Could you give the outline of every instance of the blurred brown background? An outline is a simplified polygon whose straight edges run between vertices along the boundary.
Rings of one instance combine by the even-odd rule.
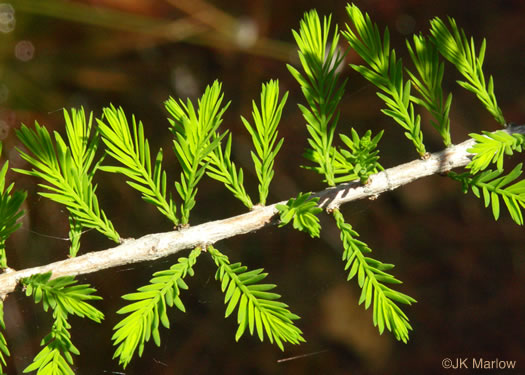
[[[397,343],[388,332],[380,336],[372,325],[371,313],[356,304],[360,293],[355,282],[346,283],[339,238],[333,221],[324,216],[322,238],[314,240],[290,228],[271,228],[216,244],[234,260],[253,268],[264,267],[293,312],[303,317],[298,323],[308,342],[300,346],[286,346],[286,352],[250,336],[234,342],[235,318],[223,319],[224,307],[211,260],[203,255],[183,297],[188,313],[171,312],[171,330],[161,329],[162,347],[148,344],[142,358],[136,359],[123,371],[112,358],[111,330],[119,318],[114,312],[124,304],[119,296],[147,283],[153,272],[169,267],[178,257],[82,276],[81,281],[91,283],[105,300],[95,303],[107,316],[102,325],[72,318],[73,341],[82,353],[74,362],[78,374],[447,374],[440,364],[445,357],[516,360],[519,373],[525,373],[525,297],[525,253],[523,228],[515,225],[506,214],[495,224],[491,214],[474,195],[462,195],[459,185],[446,178],[434,176],[381,196],[377,201],[359,201],[343,207],[343,213],[380,260],[396,264],[395,275],[405,283],[399,289],[420,301],[406,310],[414,329],[409,344]],[[233,130],[235,163],[243,167],[248,191],[255,197],[258,192],[249,154],[250,142],[238,116],[251,116],[251,100],[259,98],[261,82],[279,78],[282,90],[291,91],[278,133],[286,139],[278,158],[269,202],[277,202],[303,192],[323,189],[319,176],[299,167],[307,133],[296,103],[305,103],[299,88],[286,69],[285,63],[298,63],[290,29],[296,29],[304,12],[314,7],[322,14],[331,14],[341,28],[346,21],[345,1],[297,1],[105,0],[65,1],[17,0],[0,4],[0,136],[4,144],[4,153],[13,167],[26,167],[15,151],[15,130],[23,123],[30,125],[36,120],[53,130],[63,131],[61,108],[81,105],[98,115],[108,103],[120,105],[143,121],[153,150],[163,147],[169,178],[178,178],[179,170],[173,153],[163,103],[169,96],[197,98],[214,79],[222,80],[226,98],[233,100],[222,127]],[[488,46],[484,71],[494,76],[497,98],[508,121],[525,123],[525,91],[523,87],[525,68],[525,3],[519,0],[463,2],[459,1],[372,0],[355,3],[381,25],[390,28],[393,43],[408,66],[403,39],[415,31],[427,31],[431,17],[451,15],[479,43],[486,36]],[[62,207],[37,196],[36,180],[11,173],[10,178],[29,193],[24,224],[8,243],[9,266],[19,269],[64,258],[67,253],[67,216]],[[343,74],[349,77],[338,130],[386,130],[380,145],[382,163],[386,168],[418,157],[399,127],[379,112],[382,107],[374,88],[345,65]],[[130,237],[170,230],[170,224],[128,188],[120,176],[99,174],[99,200],[123,237]],[[9,374],[21,373],[40,349],[39,342],[49,331],[51,318],[21,293],[14,293],[5,302],[7,338],[10,347]],[[462,142],[470,131],[497,130],[497,124],[474,97],[454,84],[459,75],[447,64],[444,88],[455,95],[451,113],[453,143]],[[243,207],[220,184],[205,178],[200,185],[192,222],[196,224],[245,212]],[[93,231],[85,235],[81,252],[109,248],[112,244]],[[432,152],[443,148],[437,134],[430,126],[428,115],[422,113],[427,149]],[[354,52],[349,52],[346,63],[359,61]]]

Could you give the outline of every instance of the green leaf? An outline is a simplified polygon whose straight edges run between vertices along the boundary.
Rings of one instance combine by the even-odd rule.
[[[227,305],[225,316],[229,316],[237,307],[237,319],[238,327],[235,338],[237,342],[249,326],[250,335],[253,335],[255,326],[259,339],[263,341],[265,332],[271,343],[275,342],[280,349],[284,350],[283,342],[298,344],[305,341],[299,328],[294,325],[293,321],[300,318],[288,310],[286,304],[274,300],[281,298],[280,294],[263,292],[272,289],[276,286],[272,284],[255,284],[266,278],[267,274],[262,273],[263,269],[249,271],[239,263],[231,264],[227,256],[211,246],[207,249],[218,267],[215,278],[221,282],[221,290],[226,292],[224,301]],[[227,291],[225,285],[229,285]]]
[[[208,176],[223,183],[234,195],[238,199],[247,207],[251,209],[253,204],[243,185],[243,173],[242,168],[237,169],[235,165],[231,160],[231,144],[232,138],[230,133],[228,136],[224,150],[221,144],[213,150],[213,152],[208,155],[207,174]]]
[[[159,323],[169,329],[169,322],[166,312],[168,307],[175,306],[184,313],[186,309],[179,298],[180,290],[188,288],[182,279],[188,275],[192,276],[195,263],[201,252],[201,248],[195,248],[186,259],[186,257],[179,258],[177,263],[166,270],[156,272],[148,285],[139,288],[137,292],[124,295],[122,298],[129,301],[136,301],[129,304],[117,311],[118,314],[128,314],[125,318],[115,325],[112,338],[114,346],[117,346],[113,358],[119,358],[119,363],[125,368],[132,359],[137,349],[141,357],[145,343],[149,341],[152,335],[157,346],[160,346],[160,340]]]
[[[341,139],[348,149],[341,149],[340,153],[349,167],[352,171],[354,175],[360,179],[361,183],[366,184],[370,175],[377,173],[385,169],[378,162],[379,158],[378,153],[377,146],[383,134],[383,131],[379,132],[373,139],[369,129],[362,138],[358,134],[353,128],[351,129],[352,139],[343,134],[340,134]]]
[[[71,369],[72,361],[71,353],[79,355],[79,353],[75,346],[70,342],[70,335],[68,331],[64,329],[58,329],[55,324],[51,333],[42,340],[42,345],[45,345],[43,349],[36,355],[31,364],[24,369],[24,373],[35,371],[40,375],[74,375],[74,371]]]
[[[6,189],[6,183],[5,179],[8,168],[8,162],[5,162],[0,170],[0,268],[3,269],[7,267],[7,257],[5,244],[10,235],[20,227],[19,219],[23,216],[24,212],[21,207],[27,195],[27,192],[17,191],[13,191],[14,183],[11,183]],[[2,148],[2,144],[0,141],[0,155]]]
[[[523,134],[517,133],[510,134],[501,130],[493,133],[484,131],[482,135],[474,133],[468,134],[476,140],[476,144],[471,148],[466,151],[475,154],[471,162],[465,167],[470,169],[472,174],[475,174],[486,169],[491,163],[496,163],[498,171],[502,172],[503,170],[504,157],[512,155],[514,151],[518,152],[522,152],[525,144],[525,137]]]
[[[273,177],[273,167],[275,157],[282,145],[283,139],[277,142],[277,127],[281,118],[283,108],[286,102],[288,95],[287,91],[279,103],[279,82],[271,80],[267,83],[262,85],[261,100],[260,110],[254,101],[252,102],[253,108],[252,116],[253,114],[254,127],[243,117],[241,117],[243,123],[250,134],[257,153],[252,153],[252,158],[254,162],[257,176],[259,181],[259,190],[260,204],[265,205],[269,190],[269,186]]]
[[[188,224],[190,212],[194,206],[198,183],[202,177],[207,167],[209,157],[219,145],[226,132],[221,136],[217,136],[217,131],[222,121],[222,116],[229,105],[221,106],[223,98],[221,91],[221,84],[216,80],[212,86],[207,86],[203,96],[199,99],[197,112],[189,99],[186,103],[170,98],[165,102],[165,106],[171,117],[169,121],[172,126],[172,131],[174,135],[174,147],[175,153],[183,170],[180,183],[176,183],[177,190],[183,201],[181,208],[181,225]]]
[[[475,175],[467,173],[459,174],[450,171],[449,176],[462,184],[463,190],[466,194],[470,188],[477,197],[480,198],[480,189],[483,193],[485,207],[491,206],[492,212],[495,220],[499,219],[501,211],[500,206],[500,198],[502,199],[512,219],[517,225],[524,225],[523,212],[525,208],[525,180],[515,181],[522,175],[522,163],[520,163],[507,175],[502,176],[503,171],[498,171],[486,170]]]
[[[358,304],[364,303],[366,309],[373,304],[373,323],[382,335],[385,327],[394,334],[397,339],[406,343],[409,337],[409,332],[412,328],[405,314],[401,311],[395,302],[410,305],[417,301],[413,298],[387,287],[384,283],[395,284],[401,283],[391,275],[384,271],[393,268],[393,265],[384,263],[363,255],[371,251],[365,243],[357,240],[358,234],[352,229],[351,225],[345,222],[342,214],[336,209],[333,213],[337,225],[341,232],[341,238],[344,247],[343,258],[345,262],[345,270],[350,270],[347,280],[350,280],[357,275],[358,284],[362,291]]]
[[[94,300],[100,300],[101,297],[92,294],[96,291],[87,284],[76,285],[77,281],[71,276],[57,278],[50,281],[51,272],[44,274],[38,274],[22,280],[22,282],[26,289],[26,295],[33,295],[36,303],[42,301],[44,310],[47,311],[49,307],[55,309],[60,306],[61,311],[69,315],[75,315],[88,318],[96,322],[100,322],[104,317],[102,313],[85,301]]]
[[[407,71],[414,86],[419,93],[419,97],[412,96],[411,100],[415,103],[422,106],[430,112],[434,119],[431,123],[441,136],[446,147],[451,146],[450,127],[450,120],[449,115],[452,98],[452,94],[449,94],[445,101],[442,86],[442,82],[444,70],[444,65],[439,59],[439,55],[437,50],[433,43],[428,39],[421,35],[414,35],[413,40],[414,45],[413,47],[407,39],[407,47],[420,79],[414,74],[408,70]]]
[[[123,109],[112,106],[103,110],[103,119],[97,119],[98,129],[107,148],[105,152],[122,164],[122,167],[104,166],[100,168],[109,172],[117,172],[129,177],[128,184],[141,193],[144,200],[156,206],[158,210],[177,226],[178,220],[176,216],[176,206],[171,198],[167,196],[166,187],[166,172],[162,170],[162,149],[158,152],[152,167],[152,159],[148,141],[145,137],[142,122],[137,123],[134,116],[132,116],[132,132]]]
[[[83,232],[83,228],[80,222],[76,220],[71,216],[69,218],[70,227],[69,234],[70,242],[71,242],[69,254],[70,257],[75,257],[80,249],[80,239]]]
[[[32,170],[14,169],[15,171],[43,179],[48,184],[39,185],[54,193],[38,192],[40,194],[66,206],[72,218],[84,227],[95,229],[116,242],[120,242],[120,237],[102,210],[100,210],[97,197],[95,193],[96,187],[92,182],[93,176],[101,160],[93,165],[95,152],[98,146],[98,139],[97,134],[90,140],[92,115],[86,120],[83,108],[79,111],[71,110],[71,116],[64,110],[68,145],[57,132],[54,132],[54,143],[48,130],[36,123],[34,131],[24,125],[17,131],[17,135],[30,153],[19,150],[21,157],[32,165]]]
[[[95,290],[86,284],[76,285],[77,281],[72,277],[62,277],[50,280],[51,273],[37,274],[22,280],[22,284],[26,287],[26,295],[33,295],[36,304],[42,301],[44,310],[52,309],[54,321],[51,331],[40,343],[44,347],[35,357],[30,365],[24,369],[24,373],[35,371],[39,374],[74,374],[70,366],[73,362],[72,354],[78,355],[79,351],[72,343],[69,331],[71,327],[67,320],[69,315],[75,315],[88,318],[98,323],[105,317],[101,312],[85,301],[102,299],[94,294]]]
[[[467,81],[457,81],[461,86],[475,94],[485,107],[494,117],[499,124],[504,125],[505,121],[501,110],[498,105],[494,92],[494,88],[492,76],[489,79],[489,85],[487,86],[482,68],[486,46],[486,42],[484,39],[480,48],[479,56],[476,56],[476,51],[473,37],[468,40],[463,30],[458,27],[454,19],[448,16],[448,19],[451,31],[440,18],[437,17],[431,20],[430,38],[443,57],[454,65]]]
[[[309,108],[298,105],[307,123],[307,129],[310,137],[309,142],[312,148],[307,150],[308,159],[314,162],[316,167],[308,167],[325,176],[326,182],[331,186],[335,186],[335,176],[338,172],[333,164],[335,149],[332,145],[333,137],[339,116],[337,107],[343,95],[346,80],[339,84],[340,73],[338,70],[346,54],[338,51],[339,34],[337,26],[331,33],[331,16],[323,18],[322,24],[317,12],[313,10],[306,13],[300,23],[299,32],[292,31],[299,50],[299,57],[303,71],[302,73],[288,64],[287,68],[300,85]]]
[[[319,237],[321,228],[317,215],[323,210],[317,206],[319,198],[310,198],[311,193],[299,193],[298,198],[291,198],[286,205],[278,204],[276,206],[280,213],[280,217],[281,223],[278,225],[281,227],[289,223],[293,218],[293,227],[298,230],[308,233],[312,238]]]
[[[2,331],[3,331],[5,331],[4,314],[3,305],[3,301],[0,301],[0,329],[1,327],[0,336],[0,372],[4,374],[4,369],[6,366],[6,357],[9,357],[10,355],[6,340]]]
[[[404,134],[412,141],[418,153],[422,156],[426,154],[422,133],[420,129],[420,117],[414,115],[413,105],[410,101],[411,95],[411,87],[410,80],[403,84],[403,70],[401,60],[396,58],[395,51],[390,49],[388,28],[386,28],[382,39],[377,25],[373,23],[367,13],[363,14],[355,4],[349,4],[346,9],[352,25],[347,25],[346,31],[342,32],[350,47],[355,50],[368,65],[368,66],[350,64],[350,66],[382,91],[377,95],[386,102],[388,109],[381,111],[391,117],[408,132]]]

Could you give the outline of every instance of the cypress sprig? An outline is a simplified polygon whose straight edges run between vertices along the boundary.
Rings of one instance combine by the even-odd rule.
[[[358,304],[364,303],[367,310],[373,304],[373,323],[382,335],[385,328],[393,333],[397,340],[407,343],[409,338],[409,332],[412,328],[406,315],[399,307],[398,303],[410,305],[417,301],[411,297],[391,288],[385,284],[400,284],[402,283],[387,272],[395,266],[391,264],[386,264],[364,255],[371,252],[370,248],[363,242],[357,239],[358,235],[352,228],[350,224],[346,223],[340,211],[336,209],[332,212],[341,233],[341,238],[344,248],[343,259],[346,263],[345,270],[349,270],[347,281],[357,276],[358,284],[362,291]]]
[[[341,83],[339,82],[340,74],[339,68],[345,55],[338,50],[339,34],[337,24],[331,32],[331,16],[323,18],[322,24],[316,11],[312,10],[304,15],[300,23],[299,32],[293,31],[293,35],[299,49],[299,58],[303,69],[302,73],[288,64],[287,68],[300,85],[309,107],[298,105],[307,123],[307,130],[309,135],[308,142],[310,146],[305,155],[308,159],[315,163],[316,167],[307,167],[325,176],[326,183],[330,186],[335,186],[335,175],[346,171],[337,171],[334,161],[337,155],[337,151],[332,145],[335,131],[339,116],[337,108],[344,93],[346,79]]]
[[[5,244],[9,236],[22,225],[17,221],[23,216],[24,212],[21,207],[27,196],[26,192],[14,190],[14,183],[12,183],[7,186],[5,180],[9,165],[10,164],[6,161],[0,170],[0,269],[5,269],[7,266],[7,257]],[[0,155],[2,150],[2,144],[0,141]]]
[[[436,17],[431,22],[431,39],[443,57],[453,64],[466,79],[466,81],[457,81],[458,84],[469,91],[473,92],[501,126],[506,123],[501,110],[498,106],[494,91],[493,77],[491,75],[487,85],[482,66],[484,61],[486,46],[486,39],[483,40],[479,50],[479,55],[476,54],[475,42],[473,38],[468,39],[463,30],[458,27],[454,19],[448,16],[448,19],[451,31],[440,18]]]
[[[129,314],[115,326],[112,338],[114,346],[117,346],[113,358],[118,358],[121,365],[125,368],[132,359],[137,349],[139,357],[141,357],[146,343],[152,338],[157,346],[161,345],[159,327],[161,323],[166,328],[170,327],[167,311],[168,307],[176,306],[180,311],[185,312],[185,308],[179,296],[181,289],[185,290],[189,288],[183,279],[188,275],[193,277],[194,273],[193,267],[201,252],[201,248],[196,248],[186,257],[179,258],[177,263],[168,269],[154,273],[148,285],[138,288],[137,292],[124,295],[123,299],[131,302],[126,306],[117,311],[118,314]]]
[[[373,137],[370,129],[361,138],[353,127],[351,130],[352,139],[343,134],[340,134],[341,139],[348,149],[341,149],[339,153],[344,157],[347,164],[352,166],[351,169],[354,175],[359,178],[362,184],[365,184],[369,181],[369,176],[385,169],[379,164],[379,150],[377,150],[377,146],[383,134],[383,130]]]
[[[277,286],[273,284],[260,284],[260,282],[267,277],[268,273],[263,273],[263,268],[250,271],[240,263],[230,264],[228,257],[209,245],[208,250],[218,268],[215,277],[221,284],[221,289],[225,294],[224,301],[227,305],[225,314],[227,318],[237,307],[237,318],[238,328],[235,336],[236,342],[248,329],[251,335],[256,331],[260,341],[264,340],[265,333],[271,343],[275,342],[280,349],[284,350],[284,342],[298,344],[305,341],[299,328],[294,325],[293,321],[300,318],[296,315],[291,313],[283,302],[277,301],[281,296],[270,291]]]
[[[237,199],[239,199],[247,208],[251,209],[253,206],[252,200],[246,191],[243,184],[244,180],[244,176],[242,168],[237,168],[231,157],[231,152],[232,138],[231,133],[228,133],[224,150],[221,144],[210,153],[207,160],[207,175],[212,178],[223,183],[227,189],[231,191]],[[218,139],[223,136],[217,135]]]
[[[319,237],[321,228],[318,215],[323,210],[317,206],[319,199],[319,197],[311,198],[311,193],[299,193],[298,197],[289,199],[286,205],[278,204],[276,206],[280,213],[280,222],[279,227],[285,226],[293,220],[293,227],[298,230],[308,233],[312,238]]]
[[[163,157],[161,148],[156,155],[153,167],[149,143],[145,138],[142,121],[137,124],[134,116],[132,116],[132,132],[123,109],[112,106],[103,109],[103,119],[97,119],[99,131],[106,146],[106,152],[123,166],[101,166],[100,169],[107,172],[124,174],[128,179],[127,183],[142,194],[142,198],[147,202],[155,205],[160,212],[177,226],[178,222],[176,215],[176,206],[171,197],[167,195],[167,177],[161,166]]]
[[[3,301],[0,301],[0,329],[1,327],[0,334],[0,373],[4,373],[4,369],[6,366],[6,357],[10,357],[10,354],[4,334],[4,332],[6,329],[4,319],[4,306]]]
[[[524,225],[523,214],[522,212],[525,208],[525,179],[515,182],[522,175],[522,163],[519,163],[510,173],[502,176],[503,171],[498,171],[486,170],[475,175],[468,173],[459,174],[452,172],[449,173],[450,177],[462,183],[464,193],[467,193],[469,189],[479,198],[483,197],[485,207],[491,206],[493,215],[495,220],[499,219],[501,211],[500,197],[502,199],[512,219],[517,225]]]
[[[254,101],[252,102],[253,108],[253,127],[245,118],[241,116],[242,122],[250,134],[256,151],[251,153],[259,183],[259,204],[265,205],[269,190],[269,186],[274,175],[273,167],[275,158],[281,147],[284,140],[281,138],[277,143],[277,127],[281,118],[283,108],[286,102],[288,95],[287,91],[279,103],[279,82],[271,80],[267,83],[262,85],[261,100],[260,109]]]
[[[201,252],[208,252],[217,267],[215,275],[224,294],[225,316],[237,315],[236,341],[248,332],[262,341],[266,338],[284,351],[284,345],[304,343],[303,333],[296,323],[298,318],[274,291],[277,285],[264,283],[268,275],[262,268],[250,270],[239,262],[233,263],[212,245],[217,240],[275,223],[277,210],[280,218],[279,228],[289,223],[313,237],[319,237],[321,228],[319,216],[325,206],[334,219],[343,245],[342,257],[348,280],[355,279],[361,291],[358,303],[368,309],[372,306],[372,320],[381,335],[387,329],[400,341],[407,343],[412,326],[401,306],[416,303],[415,299],[392,288],[402,283],[389,272],[395,266],[372,258],[370,249],[339,211],[338,205],[352,199],[353,193],[370,195],[383,189],[393,189],[410,179],[413,166],[416,179],[426,173],[467,164],[464,157],[473,156],[465,174],[449,173],[450,177],[460,182],[465,192],[471,191],[490,208],[496,221],[501,216],[502,206],[506,206],[512,220],[519,225],[524,225],[525,187],[520,163],[508,174],[504,168],[504,157],[524,150],[525,136],[511,128],[493,133],[471,134],[476,142],[465,154],[465,143],[433,156],[444,163],[423,171],[430,163],[418,161],[393,168],[370,183],[370,176],[381,171],[378,146],[383,132],[351,130],[349,135],[340,134],[341,145],[333,143],[346,81],[341,79],[341,67],[346,54],[339,49],[339,30],[331,25],[331,16],[322,18],[313,10],[304,15],[298,31],[292,31],[298,47],[300,68],[287,67],[299,84],[307,103],[299,106],[306,122],[308,147],[305,156],[312,164],[306,167],[320,173],[328,185],[351,181],[343,187],[328,189],[313,197],[311,193],[300,193],[286,202],[263,208],[255,207],[243,184],[243,170],[232,161],[233,134],[219,129],[229,102],[225,104],[219,81],[207,87],[197,103],[169,98],[165,103],[173,136],[174,150],[181,169],[180,178],[174,185],[182,203],[175,203],[167,191],[167,174],[162,168],[162,149],[153,156],[141,122],[112,106],[104,109],[96,130],[92,128],[93,115],[80,110],[64,111],[65,137],[56,132],[52,134],[36,122],[33,130],[23,125],[17,133],[26,149],[19,152],[31,170],[16,169],[21,173],[43,179],[41,195],[65,205],[69,212],[70,257],[77,256],[83,229],[94,228],[116,242],[121,238],[98,205],[94,175],[98,169],[125,174],[129,185],[141,193],[144,200],[154,205],[178,227],[188,226],[199,183],[204,174],[223,183],[244,205],[255,212],[171,234],[152,235],[118,248],[107,250],[86,269],[73,271],[84,260],[92,261],[95,254],[61,263],[63,273],[88,272],[104,261],[104,266],[158,256],[190,246],[197,247],[168,269],[154,273],[149,283],[122,297],[128,303],[116,312],[124,317],[115,325],[112,339],[119,364],[126,368],[136,354],[142,356],[146,344],[151,340],[160,347],[160,326],[169,327],[168,309],[173,306],[185,313],[180,291],[188,289],[185,277],[194,275],[194,267]],[[452,95],[444,96],[442,86],[444,66],[439,59],[438,52],[454,64],[465,78],[460,85],[475,93],[496,120],[504,125],[504,119],[496,101],[492,77],[486,82],[482,68],[486,44],[484,40],[477,52],[472,38],[468,39],[450,17],[448,27],[438,17],[431,22],[431,37],[416,35],[407,46],[415,67],[414,73],[407,70],[410,80],[404,80],[402,62],[391,47],[388,29],[382,34],[367,14],[351,3],[346,9],[351,22],[342,35],[367,64],[350,66],[379,88],[378,96],[387,104],[383,112],[401,125],[421,156],[427,157],[415,105],[421,105],[433,115],[433,123],[447,147],[451,145],[449,115]],[[28,295],[53,314],[53,325],[41,343],[42,349],[24,371],[56,375],[73,374],[73,358],[80,353],[72,341],[69,317],[73,315],[99,322],[105,317],[90,302],[99,298],[88,284],[81,285],[71,276],[51,280],[51,273],[34,275],[22,280],[17,275],[34,273],[32,268],[2,276],[8,283],[20,281]],[[253,101],[252,119],[241,118],[253,141],[252,157],[259,184],[259,205],[266,205],[274,173],[275,159],[283,144],[277,131],[288,95],[280,96],[278,80],[262,84],[260,102]],[[16,191],[5,182],[8,166],[7,161],[0,169],[0,267],[8,274],[6,240],[19,226],[25,193]],[[0,299],[0,372],[4,370],[9,352],[4,334],[5,329],[3,303]],[[106,154],[120,162],[119,166],[102,165],[96,155],[101,135]],[[131,248],[141,256],[133,260],[110,255]],[[147,248],[135,248],[135,244],[148,244]],[[358,188],[347,196],[340,197],[354,187]],[[494,163],[497,171],[486,169]],[[3,293],[14,291],[10,285]],[[205,237],[202,230],[211,230]]]
[[[346,9],[351,22],[352,27],[347,24],[346,30],[342,33],[349,44],[369,66],[350,64],[350,66],[382,91],[376,94],[386,103],[388,108],[381,111],[392,118],[406,130],[405,136],[412,141],[417,151],[422,157],[426,155],[426,151],[423,141],[423,136],[420,126],[420,116],[415,114],[413,105],[411,101],[411,80],[403,81],[403,69],[401,59],[397,59],[395,51],[390,49],[390,40],[388,28],[386,28],[382,38],[377,25],[373,23],[367,13],[363,14],[355,4],[349,4]]]
[[[72,354],[79,355],[79,350],[71,343],[70,325],[68,321],[69,315],[75,315],[82,318],[87,318],[98,323],[104,318],[104,314],[87,302],[93,300],[100,300],[101,297],[94,295],[95,290],[87,284],[76,285],[77,281],[72,277],[63,277],[51,280],[51,273],[37,274],[23,280],[27,296],[33,296],[35,303],[42,302],[44,311],[52,310],[54,322],[51,331],[40,343],[44,347],[35,357],[32,363],[24,369],[24,373],[36,370],[38,375],[73,375],[74,373],[70,366],[74,364]]]
[[[81,223],[72,216],[70,214],[69,219],[69,223],[70,227],[69,231],[70,247],[69,253],[70,257],[75,257],[80,249],[80,240],[83,233],[83,227]]]
[[[66,206],[71,216],[82,226],[95,229],[117,243],[120,242],[120,237],[105,213],[100,209],[95,191],[96,187],[92,182],[94,174],[102,160],[101,159],[93,165],[95,155],[98,145],[98,138],[96,134],[90,139],[92,119],[92,114],[87,121],[83,109],[79,111],[73,110],[71,116],[64,110],[68,143],[55,131],[54,136],[54,142],[46,128],[41,126],[36,121],[34,131],[24,125],[17,132],[18,137],[33,156],[26,152],[19,149],[21,157],[33,166],[32,170],[18,169],[13,169],[20,173],[43,179],[47,183],[38,185],[48,191],[39,192],[40,195]]]
[[[450,133],[450,120],[449,116],[452,100],[452,95],[450,92],[445,100],[442,87],[442,81],[444,73],[444,64],[439,59],[439,54],[434,44],[428,39],[421,35],[413,35],[413,47],[408,39],[406,42],[407,48],[420,78],[410,71],[406,70],[416,89],[421,97],[411,96],[412,101],[417,104],[422,106],[430,112],[434,119],[431,123],[441,136],[444,144],[447,148],[452,145]]]
[[[0,170],[0,269],[3,270],[8,267],[7,261],[6,242],[10,235],[22,225],[17,221],[25,214],[21,207],[27,195],[27,192],[18,191],[14,190],[14,182],[6,186],[6,176],[9,164],[7,160]],[[6,366],[6,357],[10,357],[10,352],[8,348],[4,333],[6,329],[4,319],[4,306],[3,301],[0,301],[0,373],[4,373],[4,369]],[[0,141],[0,156],[1,154],[3,145]]]
[[[471,162],[465,167],[471,170],[471,174],[475,174],[486,169],[490,164],[495,163],[498,171],[503,172],[504,157],[513,155],[514,152],[522,152],[525,142],[525,135],[519,133],[509,134],[502,130],[491,133],[484,131],[480,134],[472,133],[468,135],[476,140],[476,144],[467,151],[475,154]]]
[[[172,131],[174,135],[174,151],[182,168],[181,181],[175,183],[176,189],[183,201],[181,208],[181,225],[188,225],[190,212],[195,205],[195,197],[197,193],[197,185],[206,170],[209,156],[219,144],[226,133],[221,136],[217,137],[217,131],[222,121],[222,116],[230,104],[222,106],[223,96],[220,83],[216,80],[211,86],[207,86],[205,92],[198,102],[198,107],[196,111],[189,98],[185,104],[182,100],[178,102],[172,98],[165,102],[165,107],[171,116],[168,120],[172,126]]]

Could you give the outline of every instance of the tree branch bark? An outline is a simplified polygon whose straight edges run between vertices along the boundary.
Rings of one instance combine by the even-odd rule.
[[[85,274],[128,264],[154,260],[188,249],[215,243],[221,240],[255,231],[269,225],[277,223],[276,216],[279,211],[275,208],[276,204],[256,208],[250,212],[226,219],[214,221],[172,232],[150,234],[137,239],[128,239],[116,247],[79,256],[37,267],[16,271],[9,269],[0,276],[0,299],[5,299],[8,294],[14,291],[20,280],[35,274],[52,272],[52,278]],[[448,172],[452,169],[465,166],[470,162],[472,155],[467,150],[474,145],[475,139],[470,139],[462,143],[433,154],[427,160],[416,160],[386,170],[371,176],[368,185],[362,185],[358,182],[350,182],[326,189],[314,195],[320,197],[319,206],[329,211],[347,202],[365,198],[375,198],[384,192],[392,190],[421,178],[435,174]],[[525,125],[510,127],[504,130],[510,134],[515,133],[525,134]]]

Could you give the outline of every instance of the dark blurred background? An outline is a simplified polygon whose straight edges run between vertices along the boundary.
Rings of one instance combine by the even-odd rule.
[[[241,261],[251,268],[265,267],[283,298],[302,319],[298,323],[308,342],[300,346],[286,346],[286,352],[248,335],[235,343],[235,318],[224,319],[223,297],[214,278],[214,265],[209,257],[203,255],[183,297],[188,313],[170,312],[171,330],[161,329],[162,345],[148,344],[142,358],[135,358],[125,371],[112,358],[111,330],[119,318],[114,312],[124,305],[120,297],[147,283],[153,272],[170,267],[181,254],[152,263],[139,264],[78,277],[94,286],[105,300],[94,304],[107,315],[103,324],[72,318],[73,341],[82,353],[74,362],[78,374],[442,374],[442,359],[471,358],[515,360],[519,369],[512,373],[525,373],[525,275],[524,232],[505,213],[497,223],[479,199],[462,193],[459,184],[440,176],[431,176],[370,201],[353,202],[341,208],[346,217],[381,261],[396,264],[395,275],[405,283],[399,289],[420,301],[405,309],[414,328],[409,344],[397,343],[388,332],[380,336],[372,324],[371,312],[357,305],[360,291],[354,281],[348,283],[341,259],[342,247],[333,221],[323,216],[322,238],[314,240],[290,228],[269,228],[216,244],[234,261]],[[106,0],[64,1],[18,0],[0,3],[0,137],[4,143],[4,156],[12,167],[28,167],[17,154],[15,130],[23,123],[33,126],[35,120],[53,130],[64,131],[61,109],[82,106],[98,115],[111,102],[142,120],[153,150],[163,147],[169,178],[179,178],[162,101],[171,96],[196,99],[214,79],[222,80],[226,98],[232,101],[222,126],[234,133],[233,155],[236,163],[244,168],[247,190],[256,198],[257,187],[250,156],[250,140],[238,116],[251,117],[251,99],[259,100],[261,82],[279,78],[282,90],[291,92],[278,133],[286,139],[278,158],[269,203],[287,199],[301,191],[322,190],[321,177],[300,167],[306,142],[305,125],[296,104],[305,100],[284,64],[298,64],[290,28],[296,29],[304,12],[314,7],[322,14],[330,13],[341,28],[347,20],[344,1],[296,1]],[[468,1],[369,0],[356,3],[379,24],[390,28],[393,44],[408,65],[404,38],[417,31],[427,32],[431,17],[451,15],[478,42],[487,37],[486,72],[494,76],[496,93],[507,121],[525,122],[525,29],[525,1]],[[8,242],[8,265],[18,270],[65,258],[67,251],[68,218],[62,207],[38,196],[37,180],[12,173],[8,177],[29,192],[23,226]],[[375,89],[346,65],[360,60],[350,51],[342,74],[349,78],[338,129],[347,133],[352,126],[361,131],[386,129],[380,145],[382,166],[389,167],[418,157],[399,126],[379,112],[382,107]],[[99,173],[97,178],[100,203],[122,236],[131,237],[171,230],[170,225],[118,176]],[[8,364],[9,374],[21,373],[40,349],[39,342],[50,331],[51,317],[20,292],[11,294],[5,304],[7,338],[12,355]],[[458,74],[447,64],[444,88],[454,94],[451,116],[453,142],[462,143],[470,132],[499,128],[475,97],[455,84]],[[205,178],[201,183],[191,221],[193,225],[246,212],[221,184]],[[426,114],[421,113],[427,149],[433,153],[443,147]],[[113,244],[93,231],[85,234],[81,252],[109,248]]]

